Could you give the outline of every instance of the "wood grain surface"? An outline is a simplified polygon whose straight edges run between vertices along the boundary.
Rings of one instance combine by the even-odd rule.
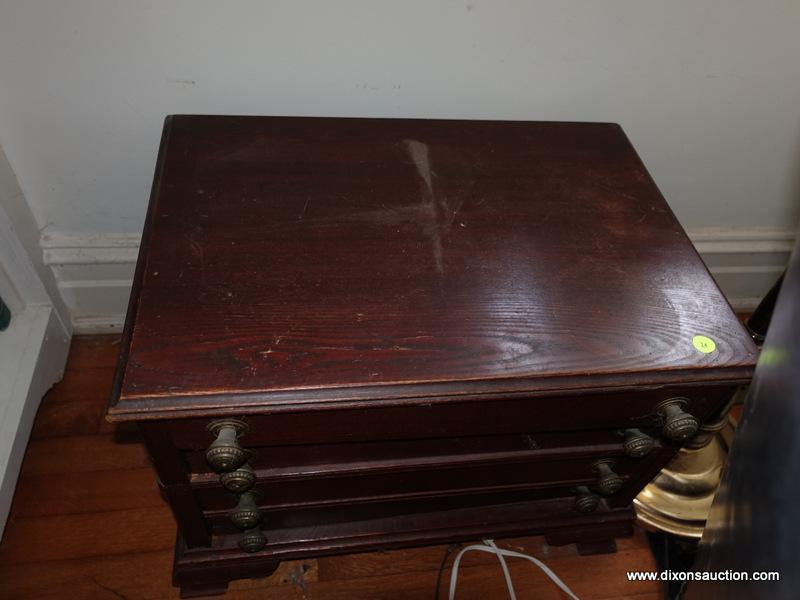
[[[178,598],[178,590],[170,583],[176,527],[167,505],[160,498],[142,444],[128,424],[108,424],[101,419],[119,346],[115,336],[75,337],[64,379],[45,397],[35,424],[35,436],[29,445],[9,521],[0,548],[0,598],[12,600],[60,600],[64,598],[99,600],[149,600]],[[416,600],[434,597],[437,572],[447,547],[438,547],[349,555],[282,563],[275,574],[267,579],[233,581],[225,600],[315,600]],[[656,582],[627,582],[625,571],[656,569],[642,532],[631,538],[618,540],[618,553],[579,557],[574,546],[551,547],[540,537],[499,540],[499,546],[528,552],[547,562],[582,598],[657,600],[661,590]],[[469,554],[461,564],[457,596],[461,600],[505,597],[505,584],[497,561],[486,554]],[[554,586],[528,563],[511,561],[510,567],[520,600],[564,598]],[[449,562],[443,573],[443,583],[449,579]],[[442,597],[446,597],[446,583],[441,584]]]
[[[477,381],[494,390],[559,389],[561,379],[578,377],[582,385],[594,386],[614,375],[625,385],[713,379],[747,380],[755,361],[755,350],[621,129],[616,124],[407,120],[174,116],[167,120],[141,249],[112,418],[185,408],[189,396],[219,397],[218,407],[233,409],[239,395],[254,395],[263,406],[279,393],[326,403],[336,395],[375,401],[388,398],[461,394]],[[705,355],[691,345],[696,333],[715,339],[716,351]]]

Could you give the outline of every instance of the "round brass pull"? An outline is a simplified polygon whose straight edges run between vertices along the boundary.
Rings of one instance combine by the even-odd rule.
[[[592,469],[598,476],[595,486],[596,490],[601,494],[606,496],[611,495],[619,491],[623,484],[622,478],[612,471],[613,462],[609,459],[603,459],[595,462],[592,466]]]
[[[600,503],[600,497],[590,491],[588,487],[584,486],[580,486],[575,489],[576,494],[575,503],[575,507],[578,512],[585,513],[590,513],[595,511],[598,507]]]
[[[690,402],[685,398],[672,398],[663,402],[656,407],[657,412],[663,417],[663,423],[662,432],[663,436],[672,441],[681,442],[693,437],[697,432],[699,428],[699,421],[692,415],[684,411]]]
[[[236,493],[242,493],[250,489],[255,482],[256,478],[255,472],[249,464],[244,464],[235,470],[220,474],[220,481],[225,488],[230,491]]]
[[[259,528],[255,527],[243,532],[240,537],[238,543],[239,546],[243,551],[251,553],[260,551],[264,548],[267,542],[267,538]]]
[[[230,418],[226,419],[215,420],[208,425],[207,429],[215,438],[206,451],[206,460],[213,469],[219,472],[232,471],[244,463],[248,457],[248,452],[239,445],[238,438],[245,434],[247,430],[247,423],[238,419]]]
[[[256,501],[260,497],[260,493],[255,490],[250,490],[243,493],[239,498],[236,508],[231,511],[228,516],[237,528],[245,530],[255,528],[261,521],[261,514],[257,507]]]
[[[627,429],[624,433],[624,438],[623,447],[625,455],[634,458],[640,458],[649,454],[655,448],[655,439],[637,429]]]

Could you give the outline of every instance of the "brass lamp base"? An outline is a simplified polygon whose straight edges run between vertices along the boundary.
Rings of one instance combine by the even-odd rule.
[[[735,423],[725,410],[724,416],[716,422],[705,425],[687,447],[681,449],[674,459],[638,494],[633,503],[638,523],[647,530],[666,533],[690,539],[700,539],[717,489],[735,428]]]

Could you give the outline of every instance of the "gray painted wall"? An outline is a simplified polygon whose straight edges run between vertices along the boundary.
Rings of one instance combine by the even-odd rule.
[[[167,113],[209,113],[431,117],[614,121],[621,122],[685,227],[792,227],[797,220],[800,173],[800,5],[795,1],[678,0],[669,2],[640,0],[418,1],[278,1],[2,0],[0,4],[0,137],[39,226],[49,232],[138,233],[143,220],[162,120]]]

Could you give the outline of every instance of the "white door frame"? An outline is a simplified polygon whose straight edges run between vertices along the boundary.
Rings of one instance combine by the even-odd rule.
[[[0,333],[0,537],[3,532],[35,416],[42,398],[48,389],[61,378],[69,349],[71,328],[60,297],[53,298],[45,282],[35,264],[41,252],[36,241],[27,248],[23,240],[38,240],[38,229],[3,152],[0,147],[0,295],[12,312],[10,327]]]

